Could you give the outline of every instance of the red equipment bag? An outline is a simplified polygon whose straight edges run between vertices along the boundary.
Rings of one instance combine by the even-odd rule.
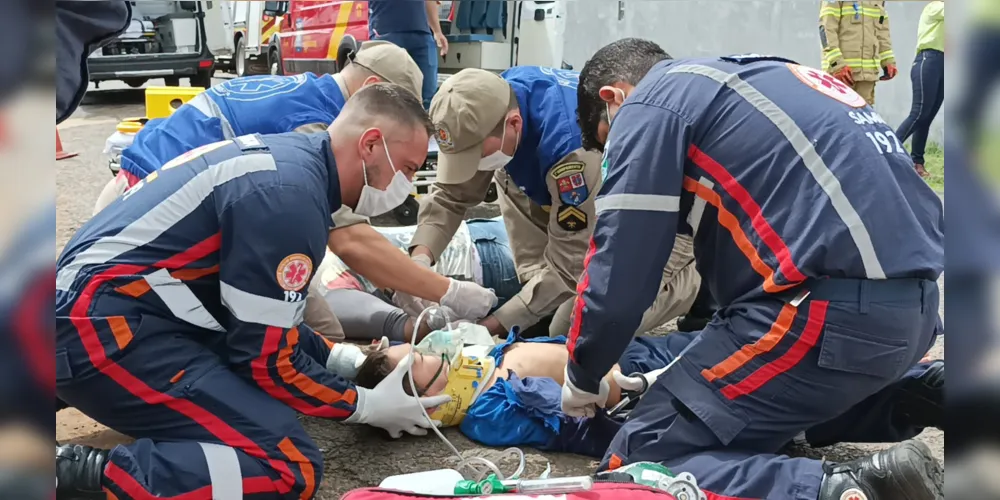
[[[542,494],[530,495],[514,493],[476,496],[442,496],[428,495],[377,488],[365,488],[353,490],[342,496],[340,500],[386,500],[451,499],[458,498],[468,500],[677,500],[671,495],[663,491],[635,484],[621,483],[601,482],[595,483],[591,490],[560,494]]]

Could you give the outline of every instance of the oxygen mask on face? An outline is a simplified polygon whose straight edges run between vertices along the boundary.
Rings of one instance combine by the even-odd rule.
[[[425,355],[440,356],[447,362],[441,364],[443,368],[461,359],[462,350],[465,345],[493,346],[493,339],[485,327],[472,323],[464,323],[456,325],[450,321],[447,309],[432,306],[421,312],[414,321],[414,330],[418,331],[426,315],[443,314],[447,319],[447,326],[432,332],[417,344],[411,344],[414,351]],[[431,427],[435,433],[460,460],[456,468],[467,479],[481,481],[491,473],[502,479],[506,478],[494,463],[482,457],[465,457],[459,451],[444,435],[436,425]],[[519,466],[511,478],[518,478],[524,470],[526,462],[524,454],[519,448],[508,448],[505,452],[516,453],[519,458]],[[409,369],[408,379],[412,394],[420,394],[414,381],[411,362]],[[424,409],[427,421],[436,422]]]

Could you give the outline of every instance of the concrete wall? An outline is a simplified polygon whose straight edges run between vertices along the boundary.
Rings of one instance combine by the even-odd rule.
[[[821,62],[821,50],[818,28],[819,0],[710,0],[624,1],[624,16],[619,20],[619,2],[611,0],[567,1],[567,21],[564,59],[579,70],[594,52],[607,43],[625,37],[639,37],[654,40],[675,58],[755,53],[780,55],[819,69]],[[926,1],[889,1],[887,7],[891,22],[891,35],[900,73],[893,81],[879,83],[876,92],[876,109],[891,126],[897,127],[909,112],[912,96],[910,69],[915,53],[917,23]],[[932,127],[930,141],[941,143],[943,131],[943,110]]]

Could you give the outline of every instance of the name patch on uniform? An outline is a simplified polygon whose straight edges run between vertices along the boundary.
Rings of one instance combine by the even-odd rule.
[[[240,147],[242,151],[253,151],[266,150],[269,148],[260,141],[256,134],[250,134],[241,136],[235,138],[235,143]]]
[[[221,141],[201,146],[185,153],[184,153],[163,165],[160,170],[167,170],[188,162],[207,153],[217,149],[230,143],[230,141]]]
[[[828,73],[809,67],[790,63],[786,65],[796,77],[803,83],[813,89],[825,95],[851,107],[858,108],[866,106],[867,102],[852,88]]]
[[[584,211],[574,206],[568,205],[562,205],[557,212],[557,223],[564,230],[572,232],[577,232],[587,228],[587,217]]]
[[[553,168],[551,174],[556,180],[560,198],[564,204],[572,206],[578,206],[584,202],[587,198],[589,193],[583,174],[585,164],[581,162],[572,162],[559,165]]]
[[[308,284],[312,271],[312,263],[309,257],[300,253],[286,256],[280,263],[276,272],[276,276],[279,286],[286,291],[297,291],[303,288]]]

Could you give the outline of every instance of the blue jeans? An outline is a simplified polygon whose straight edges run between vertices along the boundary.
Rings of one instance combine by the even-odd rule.
[[[896,134],[900,141],[906,141],[912,134],[911,156],[915,164],[923,164],[925,150],[929,129],[943,102],[944,96],[944,53],[936,50],[927,49],[920,52],[917,56],[911,68],[911,77],[913,92],[913,98],[910,113],[900,126]]]
[[[480,258],[484,287],[493,289],[499,299],[497,309],[520,291],[521,287],[517,274],[506,230],[501,217],[490,219],[475,219],[466,221],[472,241],[475,245]]]
[[[379,34],[375,39],[388,41],[406,50],[422,72],[423,78],[422,98],[425,109],[429,109],[431,100],[437,88],[438,58],[436,42],[431,34],[426,32],[394,32]]]

